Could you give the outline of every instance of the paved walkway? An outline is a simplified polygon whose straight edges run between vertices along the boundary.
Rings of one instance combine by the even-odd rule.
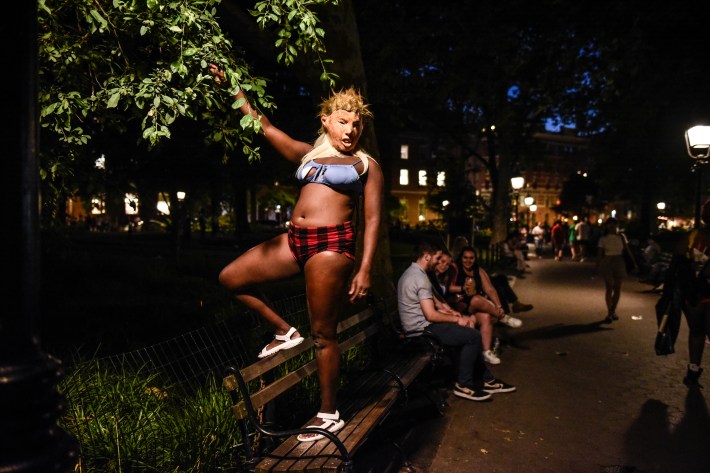
[[[357,471],[380,472],[389,471],[441,473],[473,472],[482,473],[605,473],[609,472],[710,473],[710,420],[707,397],[710,392],[710,369],[701,379],[709,388],[705,390],[689,390],[681,383],[687,361],[687,328],[683,320],[675,354],[657,357],[653,348],[656,330],[654,305],[659,296],[642,292],[649,289],[630,276],[624,286],[618,313],[620,320],[610,325],[600,324],[605,314],[603,282],[595,274],[593,262],[530,260],[532,273],[517,281],[515,290],[523,302],[535,304],[534,310],[521,314],[525,324],[519,329],[502,328],[500,333],[504,341],[501,364],[492,368],[495,375],[519,387],[516,393],[494,395],[492,402],[472,402],[449,395],[446,415],[438,418],[431,408],[412,409],[407,419],[395,421],[393,428],[413,465],[403,469],[394,451],[387,451],[380,445],[368,447],[356,463]],[[710,368],[710,346],[704,364]]]

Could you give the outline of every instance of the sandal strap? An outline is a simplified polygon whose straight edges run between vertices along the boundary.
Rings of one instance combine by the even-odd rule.
[[[297,331],[295,327],[291,327],[287,333],[283,335],[274,335],[274,338],[279,341],[289,341],[294,333]]]
[[[339,412],[336,410],[334,414],[318,412],[316,416],[317,418],[322,419],[325,421],[338,421],[340,418]],[[335,422],[331,422],[329,423],[333,423]]]

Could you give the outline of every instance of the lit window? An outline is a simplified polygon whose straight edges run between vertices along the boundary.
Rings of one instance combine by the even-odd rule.
[[[418,182],[420,186],[426,186],[427,184],[427,174],[426,170],[422,170],[418,171]]]
[[[91,214],[96,215],[104,214],[106,213],[105,206],[105,202],[103,198],[95,197],[91,199]]]
[[[409,145],[407,144],[402,144],[400,147],[400,158],[406,161],[409,157]]]
[[[408,185],[409,183],[409,174],[407,169],[400,169],[399,182],[400,185]]]
[[[164,198],[164,197],[161,192],[161,195],[156,205],[157,210],[162,214],[166,215],[170,215],[170,207],[168,203]]]
[[[124,197],[124,211],[126,215],[138,215],[138,197],[134,194],[126,193]]]
[[[437,186],[442,187],[446,186],[445,185],[445,172],[443,171],[437,173]]]

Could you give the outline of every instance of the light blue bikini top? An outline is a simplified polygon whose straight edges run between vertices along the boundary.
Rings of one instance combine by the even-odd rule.
[[[342,192],[355,192],[362,193],[363,189],[363,181],[365,177],[360,175],[355,166],[363,161],[359,160],[351,164],[321,164],[312,160],[303,165],[297,172],[296,176],[300,184],[315,183],[323,184]],[[312,168],[316,170],[311,173]]]

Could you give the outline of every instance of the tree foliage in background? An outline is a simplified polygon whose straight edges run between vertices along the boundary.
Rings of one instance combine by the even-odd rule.
[[[172,131],[180,121],[189,120],[201,125],[205,142],[220,144],[226,154],[239,150],[252,160],[259,158],[259,148],[253,144],[253,137],[260,129],[260,122],[249,116],[240,117],[226,112],[239,105],[230,98],[240,88],[245,91],[257,109],[268,110],[276,106],[267,90],[267,80],[252,72],[245,51],[224,34],[216,16],[219,0],[198,0],[165,2],[156,0],[39,0],[39,61],[41,124],[43,131],[41,146],[41,176],[63,187],[62,182],[73,174],[75,160],[84,153],[100,152],[88,146],[93,138],[110,130],[137,147],[145,147],[150,152],[163,141],[173,137]],[[337,5],[340,0],[269,0],[253,2],[251,8],[245,7],[261,29],[273,33],[278,62],[289,66],[300,53],[315,53],[324,82],[334,79],[326,69],[323,41],[324,35],[314,8],[324,5]],[[224,69],[232,84],[228,89],[216,88],[208,71],[208,63],[215,63]]]
[[[687,189],[673,193],[674,185],[688,182],[690,164],[684,155],[682,135],[685,128],[708,118],[708,62],[700,60],[697,51],[707,50],[710,40],[697,9],[701,2],[648,4],[639,0],[624,2],[563,2],[552,0],[540,2],[508,1],[448,2],[445,9],[434,2],[419,0],[383,2],[374,0],[357,0],[366,68],[379,72],[370,76],[372,99],[380,113],[380,123],[388,122],[390,134],[402,129],[438,130],[449,134],[456,140],[473,144],[471,155],[475,156],[482,129],[496,124],[496,151],[500,159],[486,161],[495,187],[493,214],[501,228],[506,218],[510,168],[538,160],[528,139],[534,131],[543,131],[548,119],[575,126],[578,134],[593,138],[592,158],[599,164],[592,170],[601,187],[600,197],[609,202],[622,197],[641,204],[642,216],[658,200],[673,201],[675,195],[689,196]],[[670,174],[676,177],[671,183],[664,178]]]
[[[372,0],[357,0],[359,14],[368,19],[360,21],[367,67],[379,73],[371,77],[373,97],[380,109],[393,112],[384,117],[392,130],[407,128],[447,134],[453,142],[468,149],[466,156],[473,156],[489,169],[493,185],[492,210],[495,238],[502,238],[506,234],[509,180],[513,168],[531,158],[528,144],[533,133],[544,129],[547,118],[555,117],[564,122],[575,121],[581,129],[589,133],[598,131],[591,115],[583,113],[598,108],[596,101],[603,98],[608,79],[596,53],[593,37],[577,34],[575,16],[582,14],[573,4],[560,9],[559,2],[451,2],[444,8],[434,2],[416,1],[379,2]],[[490,159],[478,147],[486,137],[481,130],[488,129],[495,124],[494,150],[497,159]]]

